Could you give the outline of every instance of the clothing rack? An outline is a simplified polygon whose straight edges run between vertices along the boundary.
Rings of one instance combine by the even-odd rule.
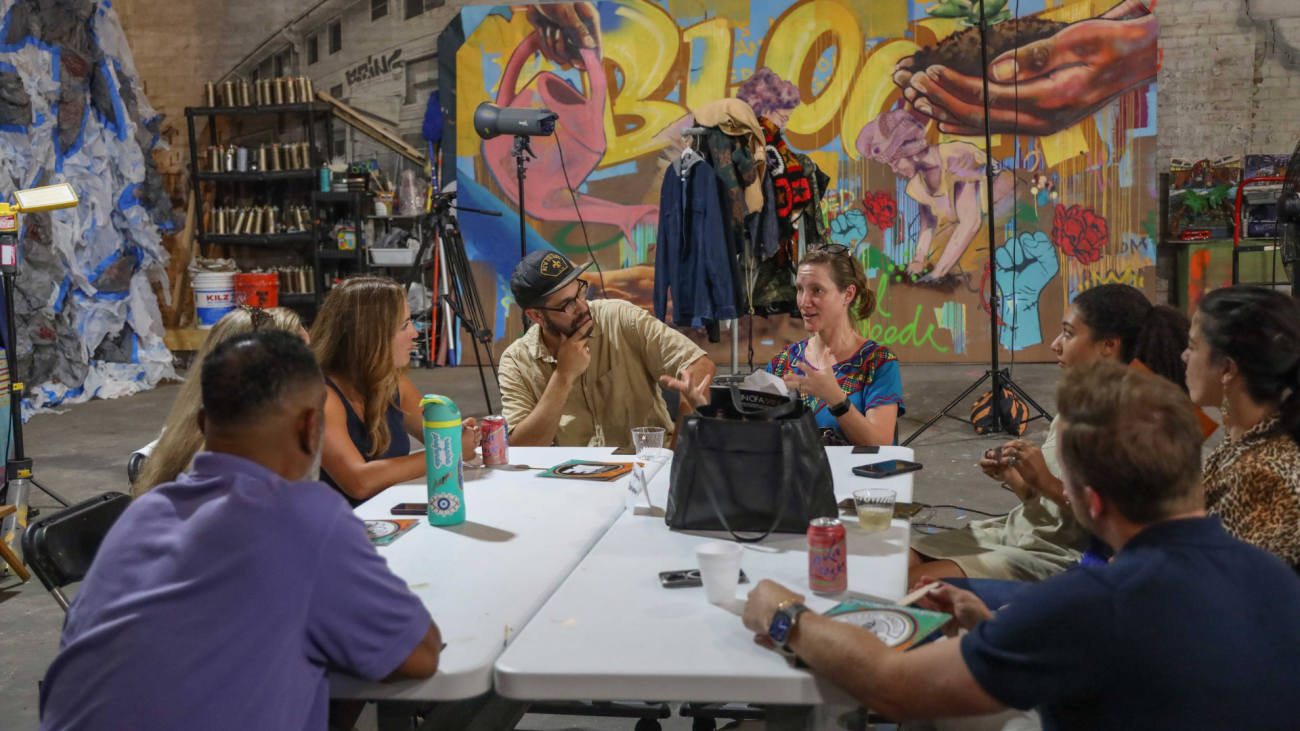
[[[731,375],[738,375],[740,371],[739,360],[739,340],[740,336],[739,325],[739,318],[731,320],[730,326],[731,342]],[[704,127],[692,126],[683,130],[683,137],[694,138],[697,144],[699,138],[708,134],[708,129]]]

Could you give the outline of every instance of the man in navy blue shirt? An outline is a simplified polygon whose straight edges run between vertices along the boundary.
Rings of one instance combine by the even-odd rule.
[[[893,653],[870,632],[802,610],[802,597],[766,580],[750,594],[743,619],[759,640],[796,653],[818,674],[836,681],[866,705],[895,719],[980,715],[1011,708],[1039,710],[1047,729],[1294,729],[1300,722],[1300,578],[1277,558],[1229,536],[1216,518],[1205,517],[1200,481],[1200,429],[1189,398],[1167,380],[1101,360],[1071,369],[1059,391],[1060,445],[1066,494],[1079,521],[1117,552],[1111,564],[1080,567],[1025,590],[995,615],[972,595],[944,584],[923,602],[951,614],[968,632],[958,641],[936,642],[906,653]]]
[[[441,644],[439,633],[425,608],[371,546],[364,526],[339,494],[317,480],[323,427],[324,383],[314,357],[295,334],[267,330],[238,336],[219,345],[206,357],[201,374],[203,408],[199,417],[206,450],[197,454],[191,471],[137,499],[109,532],[69,610],[58,655],[46,675],[41,694],[42,730],[93,729],[251,731],[326,730],[329,666],[372,680],[429,677],[436,671]]]

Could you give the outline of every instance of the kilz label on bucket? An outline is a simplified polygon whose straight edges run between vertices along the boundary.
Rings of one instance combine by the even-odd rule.
[[[235,304],[232,292],[227,291],[225,292],[197,292],[200,301],[198,307],[222,307],[231,308]]]

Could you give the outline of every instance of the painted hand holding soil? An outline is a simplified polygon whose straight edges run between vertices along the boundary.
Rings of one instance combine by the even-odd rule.
[[[1127,0],[1099,17],[1067,25],[1038,18],[1012,19],[989,28],[989,92],[991,133],[1050,136],[1076,124],[1128,91],[1155,80],[1158,64],[1157,21],[1139,0]],[[960,135],[984,134],[983,81],[980,75],[978,29],[968,29],[899,62],[893,77],[915,109],[939,122],[941,132]]]

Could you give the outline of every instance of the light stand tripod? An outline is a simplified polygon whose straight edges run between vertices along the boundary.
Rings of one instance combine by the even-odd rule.
[[[991,282],[988,305],[992,340],[991,368],[981,377],[903,442],[903,447],[908,445],[944,416],[968,423],[965,419],[959,419],[948,414],[987,381],[992,380],[990,423],[985,432],[990,434],[1011,432],[1016,425],[1003,419],[1003,386],[1025,400],[1039,415],[1030,419],[1045,418],[1050,422],[1052,417],[1012,380],[1007,370],[1000,368],[999,360],[1000,338],[997,274],[995,222],[995,206],[993,191],[995,179],[989,101],[987,24],[984,0],[979,0],[980,6],[979,32],[981,44],[981,62],[983,86],[984,127],[986,147],[986,191],[988,216],[989,260],[989,278]]]
[[[10,377],[10,408],[13,455],[6,462],[7,501],[11,504],[25,504],[30,486],[34,486],[65,507],[71,504],[57,493],[37,482],[32,476],[33,460],[25,454],[21,410],[24,385],[20,379],[14,354],[17,348],[17,338],[15,304],[14,296],[18,266],[18,257],[16,232],[16,217],[10,218],[0,212],[0,274],[3,278],[6,313],[5,324],[7,339],[6,360]]]
[[[478,348],[481,342],[487,351],[489,364],[496,380],[497,372],[492,353],[493,334],[488,325],[487,318],[472,278],[472,274],[459,230],[450,214],[450,210],[500,217],[502,213],[453,205],[456,193],[445,193],[433,196],[430,217],[445,254],[450,291],[439,296],[439,300],[448,305],[471,337],[488,413],[495,413]],[[423,252],[416,261],[424,261]],[[522,182],[522,160],[519,167]]]
[[[521,135],[515,135],[512,156],[516,157],[517,168],[518,198],[520,233],[520,250],[521,260],[527,256],[526,243],[525,196],[524,198],[526,172],[525,167],[527,159],[537,159],[530,146],[529,136]]]

